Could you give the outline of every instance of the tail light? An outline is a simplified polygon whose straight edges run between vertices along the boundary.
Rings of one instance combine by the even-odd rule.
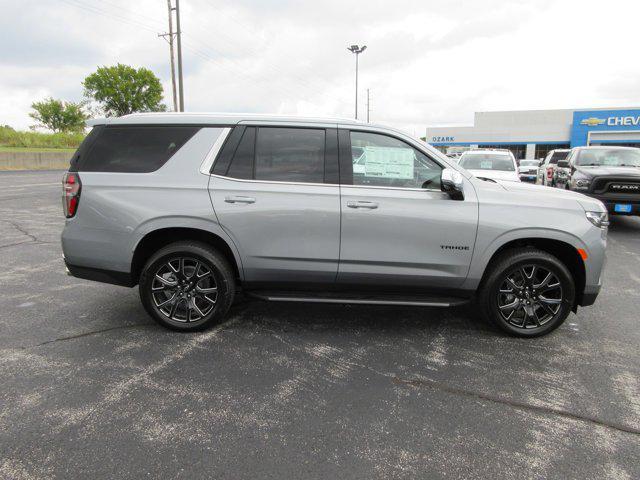
[[[553,176],[553,171],[550,167],[548,170],[547,168],[547,179],[551,180]]]
[[[63,178],[63,208],[66,218],[70,218],[75,215],[79,204],[81,189],[81,182],[78,173],[74,172],[67,172]]]

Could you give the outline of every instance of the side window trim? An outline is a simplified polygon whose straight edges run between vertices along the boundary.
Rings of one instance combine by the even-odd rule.
[[[427,153],[408,143],[403,139],[385,132],[381,132],[368,130],[352,129],[339,128],[338,132],[339,146],[340,178],[340,186],[347,186],[357,188],[365,188],[384,189],[414,191],[434,191],[441,192],[441,189],[431,188],[403,187],[367,185],[354,185],[353,180],[353,164],[351,146],[351,132],[358,132],[369,133],[388,137],[399,141],[423,154],[442,169],[447,168]]]
[[[228,170],[233,157],[239,144],[246,127],[242,125],[234,127],[230,134],[228,135],[213,164],[209,173],[224,176]]]

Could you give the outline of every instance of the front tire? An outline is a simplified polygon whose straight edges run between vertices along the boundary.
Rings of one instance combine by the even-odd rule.
[[[233,302],[235,291],[235,283],[233,271],[225,257],[208,245],[200,242],[182,241],[165,246],[150,257],[143,270],[139,282],[139,291],[142,304],[150,316],[163,327],[178,331],[195,331],[205,329],[222,320]]]
[[[575,283],[567,267],[554,256],[546,252],[533,248],[524,248],[507,251],[494,260],[479,292],[479,299],[484,315],[490,322],[511,335],[522,337],[533,337],[545,335],[561,325],[570,313],[575,299]]]

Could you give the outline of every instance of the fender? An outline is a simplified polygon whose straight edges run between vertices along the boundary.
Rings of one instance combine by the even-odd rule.
[[[130,254],[129,262],[132,261],[134,252],[142,239],[148,234],[158,230],[169,228],[189,228],[199,230],[216,235],[222,239],[227,245],[231,251],[237,264],[241,280],[244,280],[244,271],[241,258],[235,244],[229,236],[218,223],[201,217],[191,216],[169,215],[170,216],[155,217],[140,224],[131,235],[131,242],[129,250]]]
[[[475,290],[478,286],[490,261],[493,256],[502,246],[513,241],[534,238],[560,241],[572,246],[576,249],[588,249],[584,242],[578,237],[568,232],[557,229],[539,228],[526,227],[507,231],[495,238],[487,245],[482,247],[479,241],[476,241],[476,246],[467,278],[463,284],[463,288],[468,289]]]

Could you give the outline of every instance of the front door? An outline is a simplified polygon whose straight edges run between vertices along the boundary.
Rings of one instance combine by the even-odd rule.
[[[215,212],[221,225],[233,240],[240,254],[246,283],[279,283],[289,286],[303,286],[307,284],[334,284],[338,266],[340,218],[339,191],[336,179],[330,178],[333,171],[337,176],[337,134],[335,129],[241,126],[232,132],[221,154],[234,150],[228,159],[217,158],[209,188]],[[235,141],[236,145],[226,145]]]
[[[338,284],[386,286],[401,291],[406,287],[428,287],[455,288],[460,286],[467,276],[472,256],[478,221],[478,205],[474,190],[469,183],[462,201],[454,200],[440,190],[441,164],[399,138],[380,133],[340,130],[341,193],[342,227]]]

